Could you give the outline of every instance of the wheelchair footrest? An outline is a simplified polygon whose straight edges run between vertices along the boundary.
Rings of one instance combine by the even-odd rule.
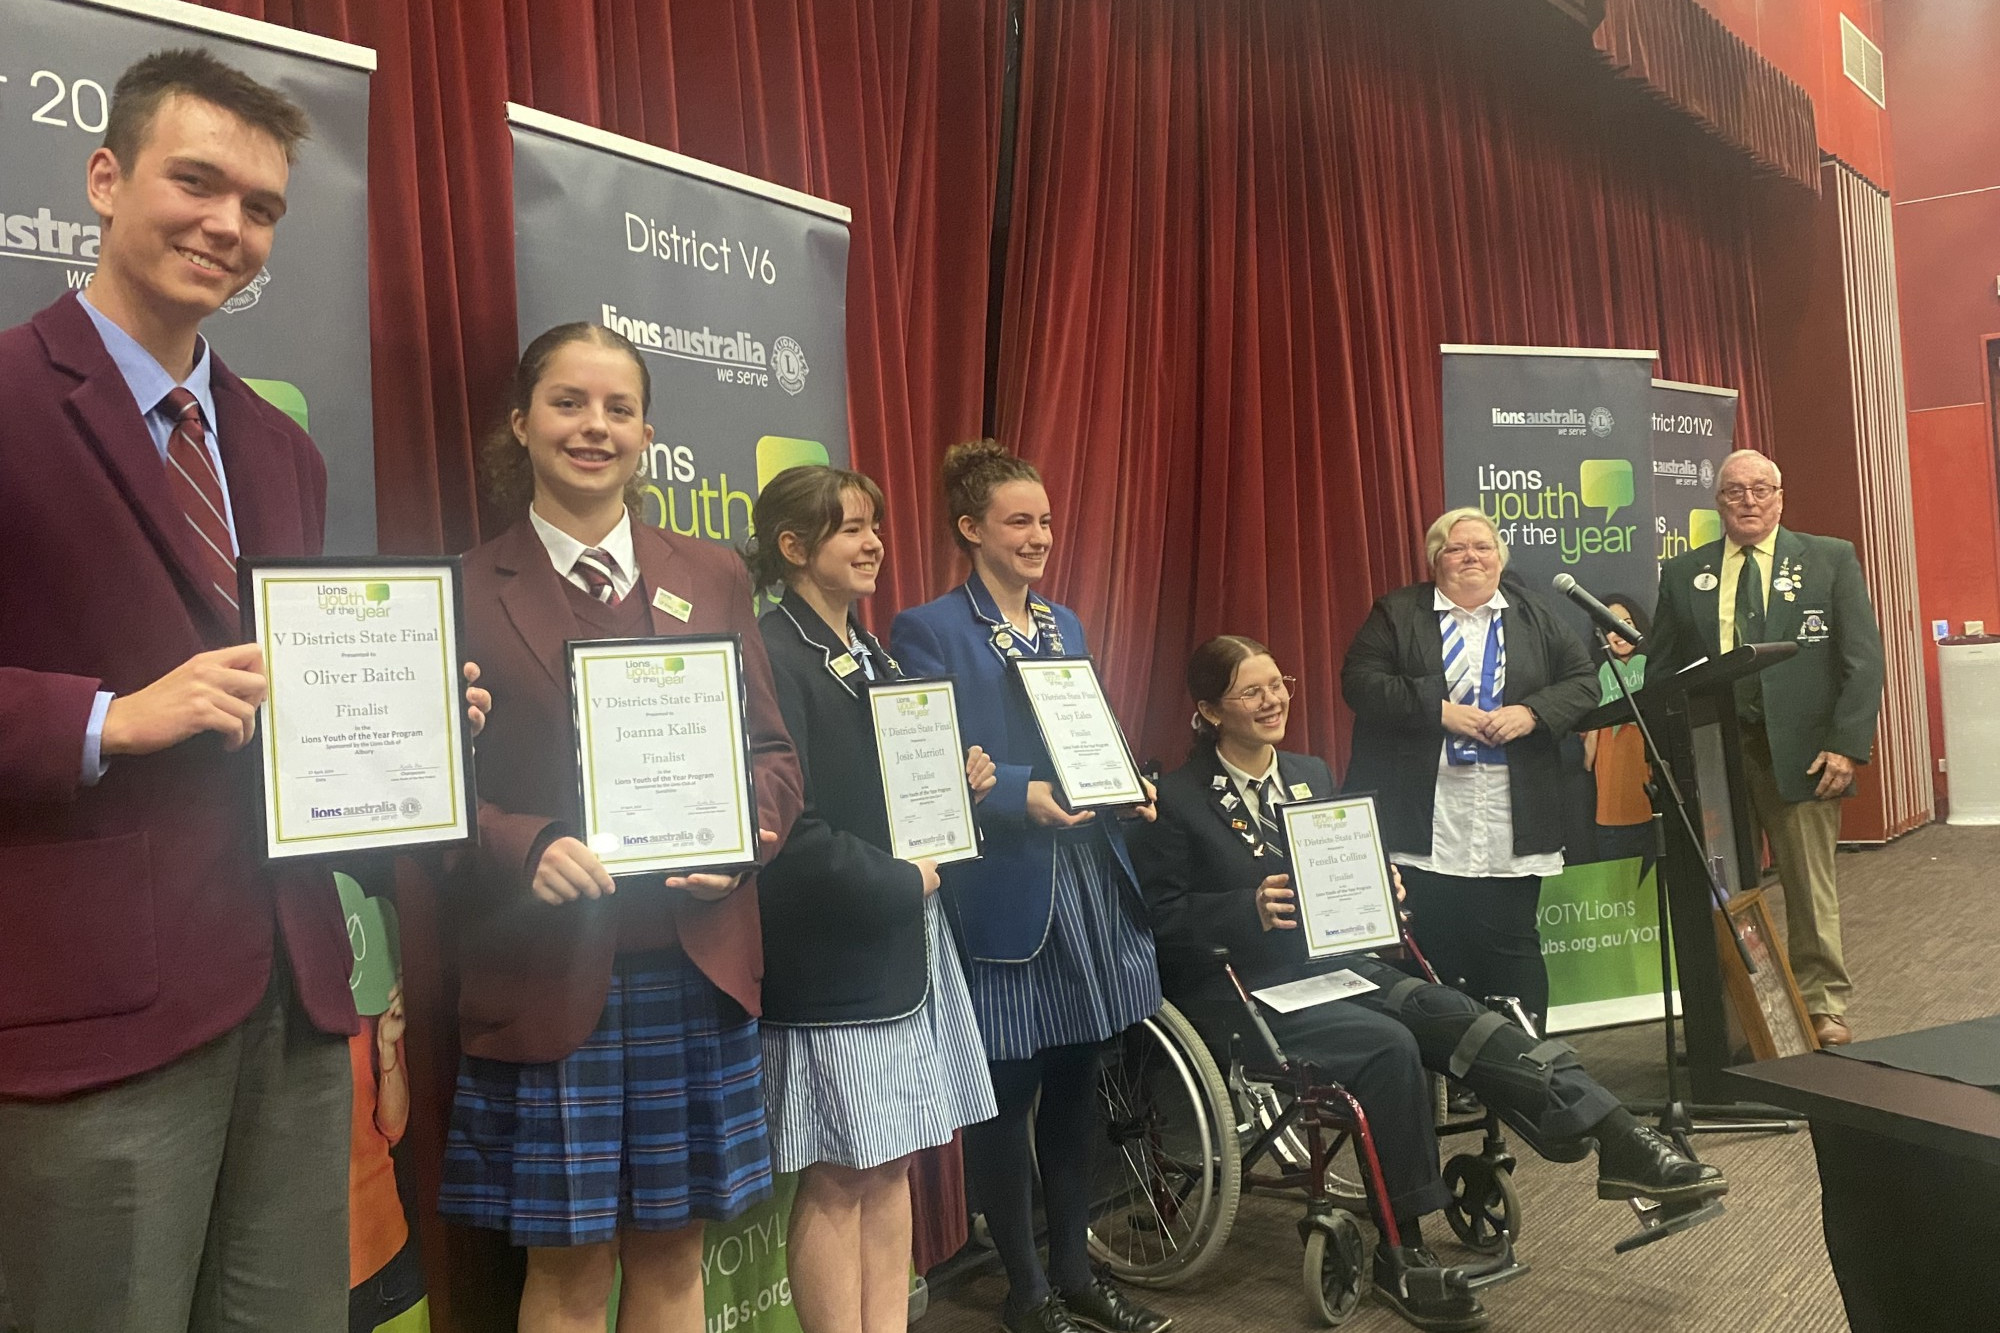
[[[1614,1244],[1614,1253],[1623,1254],[1666,1238],[1721,1216],[1726,1209],[1719,1198],[1711,1197],[1675,1203],[1663,1203],[1642,1199],[1628,1200],[1640,1222],[1640,1231]]]
[[[1404,1281],[1409,1291],[1431,1296],[1464,1295],[1507,1282],[1526,1274],[1530,1267],[1515,1260],[1510,1243],[1501,1255],[1482,1263],[1437,1267],[1414,1267],[1404,1270]]]

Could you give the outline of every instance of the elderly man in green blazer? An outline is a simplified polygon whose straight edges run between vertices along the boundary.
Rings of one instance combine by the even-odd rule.
[[[1727,457],[1717,475],[1716,501],[1725,537],[1664,563],[1649,657],[1671,671],[1744,642],[1796,642],[1798,655],[1738,684],[1736,706],[1743,733],[1742,758],[1754,816],[1771,843],[1785,895],[1789,960],[1821,1045],[1845,1045],[1852,1037],[1844,1016],[1852,986],[1842,955],[1834,858],[1840,825],[1839,798],[1852,792],[1855,765],[1871,757],[1884,680],[1882,642],[1854,546],[1842,539],[1796,533],[1780,526],[1783,503],[1782,475],[1774,463],[1755,451],[1740,450]]]

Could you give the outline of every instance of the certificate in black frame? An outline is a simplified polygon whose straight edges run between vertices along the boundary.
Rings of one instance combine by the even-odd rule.
[[[260,710],[257,813],[260,853],[266,864],[431,848],[445,849],[477,844],[478,797],[472,726],[463,698],[466,633],[462,563],[459,557],[376,557],[245,556],[237,559],[238,602],[245,639],[264,650],[268,698]],[[367,576],[412,569],[444,572],[451,606],[443,624],[453,637],[447,649],[457,739],[451,755],[462,790],[453,821],[425,827],[446,832],[384,841],[376,834],[329,834],[288,840],[283,837],[281,813],[271,774],[277,763],[278,729],[271,723],[277,691],[275,668],[263,633],[270,625],[260,614],[258,591],[276,575],[294,574],[317,581],[388,585],[395,580]],[[286,841],[317,843],[313,848],[281,850]],[[365,590],[359,606],[368,606],[371,597]]]
[[[564,652],[579,811],[584,825],[577,834],[604,862],[615,878],[674,877],[700,873],[733,874],[753,869],[758,865],[759,833],[754,768],[747,711],[747,686],[743,666],[741,634],[728,632],[710,634],[566,640]],[[684,862],[670,857],[671,865],[646,865],[620,869],[593,841],[591,783],[588,774],[586,699],[579,685],[579,663],[626,653],[633,659],[656,656],[666,659],[685,656],[707,646],[726,647],[733,665],[731,684],[737,742],[735,750],[741,773],[738,813],[742,828],[747,829],[747,851],[740,857],[706,860],[696,856]]]
[[[1278,812],[1287,842],[1288,857],[1301,928],[1309,957],[1314,962],[1350,957],[1400,945],[1402,941],[1400,907],[1395,897],[1396,875],[1383,841],[1379,812],[1372,793],[1354,793],[1281,803]],[[1306,908],[1306,892],[1299,875],[1299,859],[1293,847],[1293,823],[1295,819],[1321,811],[1363,807],[1368,811],[1371,838],[1387,899],[1389,932],[1350,946],[1341,945],[1323,952],[1314,952],[1310,916]]]
[[[1147,800],[1145,784],[1130,748],[1129,742],[1110,705],[1090,655],[1073,655],[1057,657],[1023,657],[1010,659],[1056,776],[1056,785],[1067,808],[1071,811],[1142,804]],[[1077,798],[1064,780],[1062,762],[1057,756],[1057,747],[1050,743],[1050,732],[1033,691],[1025,682],[1027,672],[1079,665],[1087,669],[1098,702],[1118,739],[1130,783],[1128,788],[1082,799]]]
[[[914,687],[921,692],[940,689],[951,696],[952,733],[959,775],[963,780],[965,747],[956,712],[956,682],[947,676],[899,677],[895,679],[869,682],[864,695],[869,707],[871,728],[877,748],[877,766],[882,778],[885,807],[888,807],[889,762],[882,748],[880,717],[875,705],[876,696],[907,692]],[[977,813],[977,802],[962,780],[960,786],[966,786],[966,813],[972,841],[970,850],[952,849],[943,857],[922,857],[909,859],[931,859],[942,865],[978,860],[983,856],[983,833]],[[891,853],[900,855],[893,846],[895,822],[893,807],[884,809],[892,840]]]

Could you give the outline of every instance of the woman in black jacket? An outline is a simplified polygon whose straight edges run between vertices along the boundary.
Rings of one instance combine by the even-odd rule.
[[[1133,837],[1132,853],[1152,917],[1166,995],[1213,1039],[1219,1024],[1244,1020],[1240,1002],[1213,952],[1220,945],[1246,986],[1257,989],[1344,967],[1373,986],[1366,993],[1266,1018],[1287,1054],[1310,1061],[1352,1091],[1366,1111],[1381,1163],[1403,1250],[1377,1249],[1375,1289],[1397,1312],[1424,1329],[1472,1329],[1485,1322],[1477,1301],[1404,1289],[1399,1273],[1439,1262],[1422,1244],[1417,1218],[1445,1204],[1425,1070],[1463,1070],[1463,1080],[1539,1149],[1572,1161],[1594,1140],[1599,1150],[1598,1196],[1682,1201],[1720,1194],[1728,1188],[1719,1171],[1680,1155],[1666,1138],[1631,1117],[1561,1043],[1540,1043],[1452,988],[1423,982],[1371,956],[1312,960],[1299,929],[1280,806],[1334,795],[1332,776],[1323,760],[1278,749],[1286,734],[1292,684],[1262,644],[1241,636],[1221,636],[1198,647],[1186,669],[1197,735],[1186,764],[1160,780],[1156,821]]]
[[[1380,597],[1346,653],[1341,690],[1356,719],[1346,791],[1375,793],[1391,858],[1402,870],[1416,938],[1442,977],[1481,999],[1501,995],[1516,997],[1539,1026],[1548,1006],[1548,985],[1537,925],[1541,879],[1562,870],[1565,830],[1560,742],[1598,701],[1596,674],[1581,639],[1544,601],[1515,582],[1500,586],[1508,555],[1505,543],[1481,510],[1447,511],[1428,530],[1426,546],[1434,578]]]
[[[787,1250],[794,1306],[806,1333],[837,1329],[887,1333],[906,1326],[911,1225],[908,1168],[910,1154],[948,1141],[957,1129],[996,1114],[983,1047],[957,958],[934,896],[939,880],[935,862],[900,860],[886,850],[891,842],[866,685],[902,675],[897,664],[851,614],[856,601],[873,593],[884,549],[878,529],[883,495],[860,473],[810,465],[785,471],[762,489],[753,512],[756,540],[747,558],[759,587],[785,586],[781,603],[760,618],[779,703],[805,778],[806,806],[784,849],[759,878],[765,959],[763,1028],[764,1085],[774,1168],[800,1172]],[[976,799],[994,786],[994,763],[973,746],[965,770]]]

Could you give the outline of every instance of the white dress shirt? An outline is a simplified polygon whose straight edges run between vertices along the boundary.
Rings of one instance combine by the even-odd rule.
[[[629,510],[624,513],[618,523],[595,548],[589,547],[545,520],[530,508],[530,522],[546,549],[557,572],[581,590],[590,591],[588,584],[575,568],[579,557],[588,549],[601,550],[612,558],[615,567],[611,571],[613,596],[620,601],[630,593],[638,578]]]
[[[1427,856],[1409,852],[1394,853],[1391,858],[1396,864],[1456,877],[1515,877],[1556,875],[1564,868],[1561,852],[1515,856],[1509,766],[1479,762],[1467,765],[1449,764],[1446,747],[1441,741],[1434,804],[1431,853]],[[1469,662],[1483,663],[1490,627],[1509,603],[1498,589],[1489,601],[1471,610],[1457,606],[1441,590],[1434,592],[1434,610],[1454,616]]]

